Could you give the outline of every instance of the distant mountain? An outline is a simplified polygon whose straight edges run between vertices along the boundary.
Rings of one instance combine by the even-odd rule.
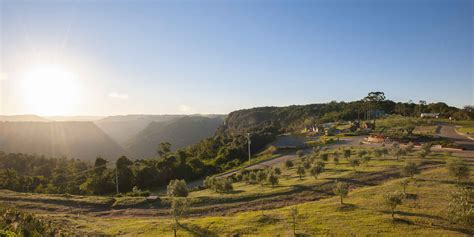
[[[44,155],[50,157],[59,157],[63,156],[85,160],[93,160],[99,155],[109,159],[115,159],[122,155],[126,155],[126,152],[112,139],[107,135],[92,122],[0,122],[0,151],[16,153],[22,153]]]
[[[121,116],[110,116],[97,121],[95,121],[96,125],[102,129],[103,131],[120,144],[122,144],[130,139],[136,135],[141,131],[147,127],[151,122],[165,122],[170,121],[181,118],[187,115],[123,115]]]
[[[223,124],[224,116],[220,115],[216,115],[211,117],[197,116],[188,116],[171,121],[163,122],[151,122],[146,128],[124,144],[125,149],[135,158],[144,158],[156,155],[156,149],[159,143],[164,142],[171,142],[173,150],[194,144],[205,138],[213,136],[217,128]]]
[[[48,122],[52,120],[50,120],[46,118],[35,115],[0,115],[0,122],[4,121],[15,122]]]
[[[105,118],[102,116],[51,116],[45,118],[55,121],[95,121]]]

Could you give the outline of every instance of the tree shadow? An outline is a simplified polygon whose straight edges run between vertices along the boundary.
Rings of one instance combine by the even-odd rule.
[[[357,205],[349,203],[345,203],[340,206],[336,208],[336,210],[341,212],[352,211],[358,208]]]
[[[179,226],[186,231],[188,231],[192,236],[203,237],[217,237],[218,235],[218,234],[209,230],[209,226],[205,227],[206,228],[197,225],[191,224],[181,224],[180,222]]]

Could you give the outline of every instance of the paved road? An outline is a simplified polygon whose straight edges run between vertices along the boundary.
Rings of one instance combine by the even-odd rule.
[[[297,159],[296,154],[287,154],[276,158],[245,167],[245,169],[261,169],[271,167],[285,162],[288,160],[292,160]],[[344,146],[358,146],[365,136],[352,136],[354,137],[345,138],[338,141],[328,146],[329,149],[332,149]],[[288,146],[304,146],[304,139],[290,139],[288,135],[288,137],[283,137],[277,141],[277,145],[278,144],[283,147]],[[226,177],[238,172],[238,170],[232,171],[219,176]],[[310,153],[313,149],[311,148],[304,149],[305,153]],[[288,141],[288,143],[284,142]]]
[[[456,127],[453,125],[445,123],[441,124],[440,123],[441,128],[439,134],[437,134],[441,137],[444,137],[449,139],[453,141],[461,146],[466,150],[470,151],[474,151],[474,140],[472,140],[465,136],[458,134],[455,129]]]

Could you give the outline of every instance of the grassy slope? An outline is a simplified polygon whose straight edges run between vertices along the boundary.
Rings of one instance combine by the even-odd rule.
[[[454,189],[454,185],[446,179],[447,175],[443,167],[420,174],[415,184],[411,183],[407,191],[413,198],[409,199],[400,207],[396,217],[401,219],[393,222],[383,203],[381,194],[385,191],[401,190],[396,179],[383,185],[363,188],[352,191],[345,201],[346,205],[341,206],[337,197],[307,203],[299,204],[298,209],[300,214],[297,228],[298,232],[312,236],[317,235],[332,235],[345,236],[353,234],[364,235],[368,234],[400,236],[424,235],[429,236],[463,236],[470,231],[449,224],[444,213],[447,202],[447,192]],[[182,221],[183,227],[189,230],[180,229],[179,236],[192,236],[193,232],[213,236],[240,233],[246,236],[274,236],[278,233],[282,236],[291,236],[289,220],[289,207],[272,210],[244,212],[230,216],[220,216],[186,219]],[[161,218],[77,218],[65,217],[83,229],[94,230],[108,234],[140,234],[146,236],[171,236],[172,220]]]
[[[462,127],[457,128],[456,130],[460,133],[466,134],[467,135],[472,138],[474,138],[474,121],[459,121],[455,123],[457,125]]]
[[[290,237],[289,210],[287,206],[298,202],[287,200],[287,204],[271,210],[259,210],[258,202],[266,195],[284,197],[286,192],[298,188],[311,189],[310,195],[320,196],[325,199],[299,204],[300,218],[298,230],[311,236],[321,234],[349,235],[353,233],[361,234],[408,235],[461,235],[463,230],[449,224],[444,214],[449,190],[454,188],[449,179],[444,168],[435,168],[422,173],[415,184],[410,184],[408,191],[414,199],[410,199],[400,208],[402,221],[393,222],[383,206],[382,199],[382,191],[400,189],[396,180],[390,180],[382,185],[365,187],[356,184],[345,202],[349,204],[341,208],[338,198],[330,197],[331,193],[325,195],[322,184],[335,178],[352,177],[356,181],[363,181],[365,176],[391,168],[400,166],[404,162],[398,162],[392,158],[381,158],[371,161],[368,166],[360,166],[356,174],[348,165],[345,159],[341,158],[341,163],[336,167],[332,162],[328,162],[327,171],[316,179],[308,176],[301,181],[295,174],[295,169],[284,170],[279,186],[272,189],[270,186],[248,185],[241,182],[234,184],[235,192],[228,194],[218,194],[208,190],[191,192],[190,196],[193,204],[193,216],[182,221],[183,226],[189,230],[180,230],[180,236],[200,233],[206,236],[240,233],[252,236],[273,236],[277,233]],[[112,211],[112,216],[103,217],[99,214],[57,214],[65,211],[56,211],[53,206],[50,211],[41,212],[72,224],[77,230],[95,233],[116,234],[127,233],[131,235],[141,234],[149,236],[167,236],[172,234],[172,220],[166,215],[167,209],[154,210],[160,217],[151,217],[152,209],[137,209],[132,216],[120,209]],[[6,192],[13,197],[36,199],[66,199],[97,204],[110,203],[110,198],[104,198],[56,195],[15,194]],[[250,208],[240,208],[238,213],[226,211],[225,207],[233,205],[236,200],[242,200]],[[426,160],[433,161],[443,161],[447,155],[442,153],[435,153]],[[136,202],[135,198],[119,198],[116,203]],[[195,215],[200,211],[207,213],[211,210],[211,216]],[[147,212],[147,217],[139,217],[140,211]],[[36,204],[26,203],[22,208],[29,208]],[[213,205],[224,208],[212,212]],[[413,156],[409,156],[405,159],[418,160]],[[276,201],[285,202],[285,200],[276,199]],[[295,197],[302,197],[299,193]]]

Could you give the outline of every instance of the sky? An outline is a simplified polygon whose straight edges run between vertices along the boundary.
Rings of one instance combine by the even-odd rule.
[[[473,21],[474,1],[468,0],[376,0],[292,1],[288,0],[118,1],[58,1],[24,1],[0,0],[0,114],[81,115],[228,113],[235,110],[260,106],[276,106],[358,100],[371,91],[384,91],[388,99],[401,102],[424,100],[431,102],[442,101],[454,106],[474,105]]]

